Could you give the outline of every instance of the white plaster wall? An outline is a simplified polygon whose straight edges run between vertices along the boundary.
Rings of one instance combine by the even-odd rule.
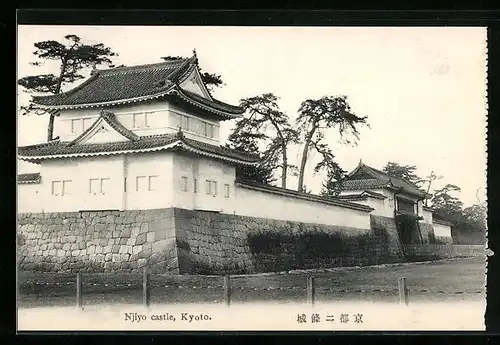
[[[388,189],[379,188],[375,189],[365,189],[342,191],[340,195],[348,195],[359,194],[367,190],[384,195],[387,198],[382,200],[374,198],[370,198],[366,201],[354,201],[357,203],[361,203],[369,206],[375,209],[372,213],[374,215],[388,217],[394,217],[394,193]]]
[[[179,116],[180,114],[199,119],[214,125],[214,138],[209,138],[199,134],[184,130],[186,137],[212,144],[219,144],[219,122],[212,120],[202,119],[192,114],[188,113],[178,106],[171,104],[165,100],[154,100],[156,101],[145,102],[137,104],[118,107],[105,107],[106,110],[115,113],[118,121],[128,129],[140,136],[165,134],[168,133],[177,133],[179,126]],[[89,109],[78,109],[61,111],[60,116],[56,117],[54,125],[54,136],[59,136],[61,141],[70,141],[77,137],[80,133],[71,133],[71,119],[85,119],[88,126],[92,125],[98,117],[103,108],[91,108]],[[148,128],[133,128],[133,115],[138,113],[148,113],[147,118]]]
[[[193,118],[212,124],[214,127],[214,138],[209,138],[199,134],[185,130],[184,131],[187,137],[193,138],[193,139],[213,144],[218,144],[220,136],[220,125],[219,121],[212,120],[207,118],[201,118],[187,112],[176,104],[169,104],[169,111],[168,124],[169,128],[177,132],[180,125],[180,115],[184,115]]]
[[[79,209],[83,204],[82,196],[78,189],[82,185],[78,181],[77,173],[78,169],[77,164],[71,160],[49,160],[42,162],[40,168],[40,172],[42,181],[40,185],[41,212],[56,212],[73,211]],[[69,195],[57,196],[52,196],[52,181],[71,180],[73,189]]]
[[[420,201],[419,203],[419,216],[420,214],[423,218],[423,221],[426,223],[432,223],[432,212],[426,210],[421,207],[422,203]]]
[[[41,171],[42,181],[40,190],[43,212],[69,212],[81,210],[104,209],[122,209],[123,191],[123,156],[110,156],[108,157],[88,157],[75,159],[63,160],[57,159],[44,161],[41,165]],[[52,181],[59,181],[61,180],[71,180],[71,192],[67,195],[56,196],[52,195]],[[104,195],[99,193],[95,195],[89,193],[90,181],[91,178],[109,178],[105,185]]]
[[[235,187],[234,183],[235,177],[235,168],[230,164],[201,157],[183,154],[175,154],[173,168],[174,173],[173,184],[174,206],[179,208],[205,210],[227,213],[233,213],[235,202]],[[206,180],[217,181],[217,194],[207,194],[205,186]],[[229,198],[225,198],[224,188],[224,184],[228,184],[230,193]],[[187,177],[187,191],[182,191],[183,177]],[[197,179],[197,192],[194,191],[194,180]]]
[[[40,191],[40,184],[17,184],[17,212],[22,213],[37,213],[41,212],[41,203],[39,189]]]
[[[370,213],[323,203],[296,198],[292,196],[285,196],[267,192],[254,190],[243,187],[237,186],[236,191],[236,208],[235,213],[240,215],[301,222],[352,227],[363,229],[370,229]]]
[[[183,82],[180,85],[181,88],[186,90],[197,94],[203,97],[206,97],[204,91],[203,93],[202,87],[199,83],[198,79],[200,75],[197,75],[197,70],[193,70],[187,79]]]
[[[172,166],[173,164],[173,152],[155,152],[141,154],[127,155],[124,166],[124,174],[127,179],[127,187],[125,208],[129,210],[167,208],[172,207],[174,195],[172,190],[173,180]],[[156,176],[154,190],[149,190],[137,191],[136,184],[137,180],[137,176]]]
[[[393,215],[392,210],[388,211],[386,206],[385,199],[380,199],[369,197],[365,200],[361,200],[351,201],[355,203],[365,205],[374,208],[374,209],[371,213],[372,215],[390,217]]]
[[[450,226],[436,223],[433,223],[434,233],[436,237],[452,237],[451,232],[451,228]]]

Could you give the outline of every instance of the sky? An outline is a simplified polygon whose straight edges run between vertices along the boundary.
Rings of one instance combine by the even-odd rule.
[[[346,95],[353,111],[359,116],[367,116],[370,127],[360,129],[360,138],[356,146],[347,146],[339,143],[339,134],[334,129],[327,131],[327,140],[342,168],[350,172],[361,161],[379,170],[389,161],[416,166],[418,175],[425,176],[434,171],[443,178],[434,185],[439,188],[450,182],[463,190],[456,195],[466,206],[485,201],[486,183],[486,135],[487,93],[486,82],[487,62],[486,29],[469,27],[285,27],[146,26],[18,26],[18,78],[30,75],[58,72],[58,64],[50,61],[39,67],[28,64],[34,60],[35,42],[47,40],[62,40],[66,34],[76,34],[86,43],[103,43],[119,55],[113,63],[129,65],[161,62],[160,57],[169,55],[190,56],[195,48],[202,70],[222,75],[225,85],[212,92],[216,98],[236,106],[240,99],[271,92],[279,97],[279,106],[294,121],[301,102],[309,98]],[[18,116],[18,145],[26,145],[44,142],[48,120],[46,116]],[[312,155],[307,167],[305,185],[315,193],[320,191],[324,174],[313,174],[313,168],[319,157]],[[234,122],[228,121],[221,124],[221,145],[225,142]],[[20,173],[39,171],[39,166],[20,162],[17,169]],[[18,86],[18,105],[28,104],[30,97]],[[298,166],[300,151],[292,147],[290,155]],[[297,188],[297,178],[289,177],[289,188]],[[66,91],[78,84],[64,86]],[[83,75],[89,75],[91,70],[84,70]]]

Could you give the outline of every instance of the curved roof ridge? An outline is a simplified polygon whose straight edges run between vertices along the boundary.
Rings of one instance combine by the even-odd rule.
[[[136,70],[143,70],[154,69],[164,67],[172,67],[172,65],[181,65],[193,58],[183,58],[176,60],[168,60],[155,63],[142,64],[138,65],[125,66],[113,68],[105,69],[97,69],[94,73],[100,73],[103,75],[111,75],[109,74],[128,72]]]

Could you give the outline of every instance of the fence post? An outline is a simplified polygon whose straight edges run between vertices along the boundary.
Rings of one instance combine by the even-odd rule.
[[[231,276],[228,275],[224,276],[224,296],[225,304],[228,308],[230,306],[231,300],[231,284],[230,277]]]
[[[404,303],[407,307],[409,303],[408,298],[408,293],[407,282],[406,277],[399,277],[398,280],[398,287],[400,300],[400,304],[402,304]]]
[[[314,306],[315,300],[315,282],[314,277],[307,277],[307,303],[313,306]]]
[[[149,308],[150,302],[150,292],[149,275],[148,271],[147,266],[144,266],[143,269],[143,303],[146,308]]]
[[[81,272],[77,272],[76,277],[76,302],[77,308],[81,308],[83,307],[82,290],[82,285]]]

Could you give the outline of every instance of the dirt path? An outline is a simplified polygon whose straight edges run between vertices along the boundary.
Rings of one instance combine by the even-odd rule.
[[[236,276],[232,277],[232,303],[241,303],[271,301],[290,303],[306,301],[306,276],[316,277],[317,302],[362,300],[376,302],[398,302],[397,277],[406,277],[410,294],[410,300],[422,302],[431,301],[479,301],[485,299],[485,258],[463,258],[459,259],[420,263],[303,271],[296,271],[288,273]],[[151,302],[164,304],[191,303],[222,303],[223,279],[217,276],[179,276],[151,275]],[[18,305],[22,307],[56,306],[75,305],[75,275],[19,272],[19,286]],[[126,303],[139,304],[142,300],[142,277],[138,274],[84,274],[83,296],[85,305]]]

